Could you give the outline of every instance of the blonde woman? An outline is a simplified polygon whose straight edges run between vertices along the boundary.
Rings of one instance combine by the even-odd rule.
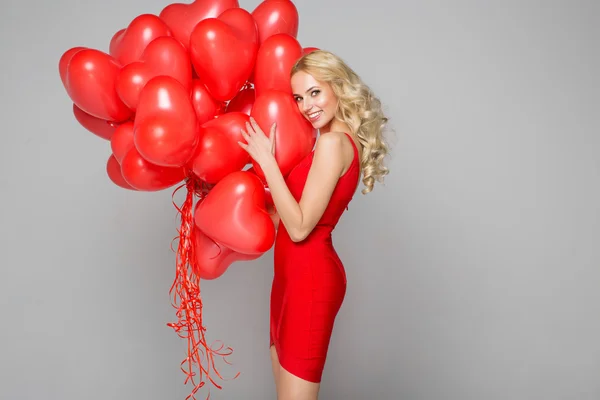
[[[254,120],[243,135],[247,143],[239,143],[259,165],[264,173],[277,213],[274,220],[279,225],[274,250],[274,279],[272,284],[270,318],[270,344],[273,372],[279,400],[316,400],[335,319],[345,297],[346,287],[345,269],[332,244],[332,232],[354,194],[362,176],[363,194],[370,192],[376,181],[382,181],[388,170],[382,163],[389,150],[383,138],[383,130],[387,121],[382,111],[380,101],[345,62],[330,52],[318,50],[301,57],[290,71],[293,96],[301,113],[320,133],[314,150],[284,179],[273,154],[275,130],[267,137]]]

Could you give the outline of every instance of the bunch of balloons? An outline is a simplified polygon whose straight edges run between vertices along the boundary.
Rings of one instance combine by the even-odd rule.
[[[241,132],[251,115],[267,135],[272,124],[277,122],[275,158],[284,176],[313,148],[318,133],[299,112],[291,94],[289,72],[296,60],[316,47],[303,48],[297,39],[299,17],[296,6],[290,0],[265,0],[250,12],[240,7],[238,0],[196,0],[189,4],[175,3],[167,5],[158,15],[142,13],[111,37],[107,52],[89,47],[73,47],[63,53],[59,62],[60,77],[72,104],[73,116],[84,128],[110,143],[111,152],[106,165],[107,176],[118,186],[129,190],[153,192],[176,186],[188,188],[183,206],[177,208],[181,214],[176,275],[173,286],[178,322],[169,325],[188,340],[189,348],[184,371],[193,382],[192,364],[198,364],[201,378],[189,398],[205,383],[204,375],[219,389],[210,372],[211,367],[222,378],[214,366],[214,355],[228,356],[232,350],[215,349],[207,344],[202,319],[200,279],[218,279],[233,262],[258,258],[272,247],[275,237],[275,229],[268,210],[273,206],[262,171],[236,142],[243,141]]]

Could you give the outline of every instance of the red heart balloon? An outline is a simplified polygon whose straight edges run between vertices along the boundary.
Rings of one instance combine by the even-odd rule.
[[[66,69],[66,86],[67,92],[72,100],[80,109],[93,116],[101,119],[118,122],[125,121],[132,115],[132,111],[122,102],[115,89],[115,82],[120,70],[120,66],[116,59],[106,53],[93,49],[82,49],[73,53]]]
[[[235,30],[239,37],[243,38],[244,40],[258,44],[259,37],[258,34],[258,28],[251,14],[243,8],[231,8],[220,14],[217,18],[218,19],[224,22]]]
[[[270,89],[276,89],[291,94],[292,92],[290,80],[290,73],[293,66],[298,59],[302,56],[303,50],[301,46],[297,40],[291,36],[286,34],[277,34],[267,38],[258,51],[254,73],[254,85],[257,97],[263,92]]]
[[[195,153],[190,162],[190,166],[195,175],[202,180],[208,183],[215,184],[232,172],[239,171],[250,162],[250,158],[247,152],[236,143],[244,140],[241,131],[249,120],[249,116],[240,112],[222,114],[207,122],[201,127],[200,134],[200,142]]]
[[[212,239],[204,234],[200,229],[194,226],[194,250],[195,262],[192,266],[195,273],[201,278],[207,280],[213,280],[218,278],[223,275],[230,265],[237,261],[247,261],[259,258],[261,254],[254,254],[250,255],[238,253],[216,242]]]
[[[145,159],[152,163],[159,165],[176,167],[185,165],[192,155],[199,140],[197,119],[195,111],[191,103],[189,91],[173,77],[161,75],[149,80],[140,93],[140,98],[134,123],[134,140],[136,148]]]
[[[195,225],[212,239],[236,252],[246,254],[262,254],[272,247],[275,237],[275,229],[273,223],[265,209],[265,193],[260,179],[255,175],[246,171],[237,171],[228,175],[216,184],[205,198],[197,203],[194,215]]]
[[[270,36],[280,33],[285,33],[295,38],[297,37],[299,24],[299,17],[297,9],[293,2],[288,0],[267,0],[259,4],[252,13],[252,15],[256,22],[258,27],[260,43],[263,43]]]
[[[116,90],[120,97],[127,106],[133,110],[137,108],[140,93],[145,84],[152,78],[161,75],[171,76],[181,83],[188,92],[191,88],[192,76],[192,69],[187,51],[177,40],[169,36],[162,36],[150,42],[140,57],[140,61],[133,62],[123,67],[116,81]]]
[[[60,58],[59,63],[59,74],[64,87],[68,93],[67,77],[67,73],[68,65],[74,55],[78,52],[87,48],[79,46],[78,47],[74,47],[64,52]]]
[[[120,42],[121,44],[122,36],[127,28],[123,28],[119,30],[112,36],[112,37],[110,41],[109,48],[109,54],[114,57],[117,53],[117,51],[118,53]]]
[[[159,191],[170,187],[182,181],[185,177],[185,170],[181,167],[166,167],[153,164],[144,159],[134,146],[132,147],[123,158],[121,162],[121,170],[123,177],[128,184],[140,191]]]
[[[305,157],[311,152],[316,142],[317,131],[303,115],[299,112],[298,107],[293,98],[290,94],[276,90],[268,90],[257,97],[251,114],[265,134],[270,135],[271,124],[276,123],[275,152],[275,158],[284,177]],[[264,173],[256,162],[251,160],[255,171],[264,181]]]
[[[303,55],[309,54],[314,51],[320,50],[319,48],[315,47],[307,47],[303,48]]]
[[[252,109],[255,99],[255,91],[252,87],[248,87],[242,90],[227,104],[226,112],[242,112],[250,116]]]
[[[164,36],[171,36],[171,32],[167,24],[156,15],[148,14],[142,14],[132,20],[128,27],[113,36],[109,50],[110,54],[116,58],[123,66],[139,60],[146,48],[154,39]]]
[[[121,166],[113,154],[107,160],[106,168],[106,172],[110,180],[119,187],[131,190],[136,190],[124,179],[121,170]]]
[[[203,20],[209,18],[215,18],[228,9],[233,8],[238,8],[239,4],[238,0],[194,0],[191,4],[175,3],[168,5],[160,12],[159,17],[168,25],[172,32],[172,35],[182,43],[186,49],[189,49],[190,39],[191,33],[196,25]]]
[[[256,171],[253,166],[248,169],[245,171],[250,172],[256,174],[259,178],[263,184],[264,190],[265,190],[266,202],[267,210],[274,207],[274,203],[270,189],[267,184],[263,179],[264,177],[259,176],[256,172]]]
[[[220,101],[226,101],[232,99],[246,82],[252,71],[258,49],[258,35],[255,22],[246,10],[239,8],[234,8],[226,11],[217,18],[212,18],[204,20],[195,27],[190,37],[190,57],[195,70],[202,81],[215,100]]]
[[[224,108],[224,103],[214,100],[202,82],[198,79],[194,79],[192,83],[191,96],[192,105],[194,108],[199,124],[202,124],[212,119],[218,115],[221,114]]]
[[[119,163],[123,163],[121,162],[130,149],[134,147],[134,125],[132,121],[128,121],[120,125],[115,131],[110,140],[111,142],[111,149],[114,156]]]
[[[118,123],[97,118],[85,112],[78,107],[74,103],[72,109],[75,118],[83,127],[92,133],[101,138],[106,140],[110,140],[119,125]]]

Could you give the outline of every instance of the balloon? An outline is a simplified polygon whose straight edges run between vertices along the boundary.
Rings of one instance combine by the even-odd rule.
[[[246,10],[239,8],[233,8],[224,12],[217,18],[206,19],[196,25],[190,37],[190,57],[195,70],[202,81],[214,99],[218,101],[226,101],[232,99],[246,82],[252,71],[258,50],[258,35],[255,22]]]
[[[77,105],[73,104],[72,109],[74,116],[79,123],[87,130],[101,138],[109,141],[117,128],[118,123],[97,118],[87,113],[80,109]]]
[[[93,49],[82,49],[73,53],[66,69],[66,86],[67,92],[73,102],[81,109],[92,116],[109,121],[120,122],[127,120],[132,114],[131,110],[120,99],[115,89],[115,81],[121,68],[116,59],[106,53]]]
[[[120,164],[114,156],[115,155],[111,155],[107,161],[106,168],[106,172],[111,181],[118,186],[126,189],[133,190],[137,190],[128,184],[123,177]]]
[[[256,173],[256,170],[252,164],[250,164],[250,166],[246,171],[254,174],[260,179],[263,184],[263,185],[266,189],[267,185],[266,180],[265,181],[264,176],[261,176]]]
[[[218,102],[212,98],[210,94],[202,82],[198,79],[194,79],[192,83],[191,96],[192,105],[196,113],[199,124],[202,124],[212,119],[218,115],[221,114],[225,106],[223,102]]]
[[[273,197],[272,199],[272,194],[269,187],[267,186],[265,186],[266,205],[267,209],[275,207]]]
[[[296,38],[298,33],[299,17],[297,9],[293,2],[288,0],[268,0],[260,3],[253,11],[252,15],[256,22],[258,27],[259,36],[259,40],[261,44],[269,37],[279,33],[285,33]]]
[[[211,280],[216,279],[223,275],[230,265],[237,261],[244,261],[257,259],[261,254],[254,254],[250,255],[238,253],[216,242],[212,239],[204,234],[200,229],[194,226],[194,253],[196,263],[192,265],[196,274],[201,278],[207,280]]]
[[[167,167],[155,165],[144,159],[135,147],[132,147],[123,158],[121,162],[121,170],[123,177],[128,184],[140,191],[157,191],[165,189],[174,185],[182,181],[185,177],[185,170],[181,167]]]
[[[212,239],[238,253],[259,255],[270,249],[274,243],[275,235],[275,229],[272,221],[265,209],[265,194],[262,183],[258,177],[246,171],[237,171],[228,175],[216,184],[205,198],[197,203],[194,215],[194,219],[196,226]]]
[[[109,53],[118,60],[121,65],[125,65],[139,60],[146,48],[154,39],[164,36],[171,36],[171,32],[168,26],[158,16],[150,14],[142,14],[133,19],[127,28],[116,33],[111,40],[109,48]]]
[[[292,96],[288,93],[276,90],[268,90],[257,97],[251,114],[265,134],[269,136],[272,124],[276,121],[275,158],[284,177],[306,156],[310,153],[316,142],[317,131],[300,112]],[[252,159],[253,167],[259,177],[264,180],[264,174],[257,163]]]
[[[277,34],[267,38],[258,51],[254,73],[254,85],[257,97],[263,92],[270,89],[275,89],[292,94],[290,79],[290,75],[291,69],[295,63],[302,55],[302,48],[298,41],[290,35],[284,34]]]
[[[149,43],[143,53],[139,58],[139,61],[133,62],[124,67],[119,74],[116,81],[116,90],[123,102],[132,110],[136,110],[138,104],[140,92],[146,83],[152,78],[161,75],[166,75],[174,78],[183,85],[186,91],[191,90],[192,74],[192,69],[186,49],[175,39],[169,36],[164,36],[156,39]]]
[[[174,78],[167,76],[157,76],[149,81],[141,91],[139,103],[134,123],[134,138],[135,146],[143,157],[150,162],[157,165],[176,167],[185,165],[192,155],[199,140],[196,114],[192,105],[189,91],[179,82]]]
[[[314,51],[320,50],[319,48],[315,47],[307,47],[303,48],[303,55],[309,54]]]
[[[124,123],[117,128],[112,136],[111,141],[111,149],[114,156],[119,163],[123,163],[121,162],[130,149],[134,147],[134,123],[131,121],[129,121]]]
[[[270,189],[267,184],[264,180],[264,178],[257,174],[255,169],[253,168],[255,167],[251,167],[245,171],[250,172],[256,174],[259,178],[263,184],[263,185],[265,192],[265,200],[267,208],[267,211],[270,207],[274,207],[274,203]]]
[[[113,36],[110,41],[109,48],[109,54],[114,57],[116,55],[119,50],[119,46],[122,39],[122,36],[127,28],[123,28],[123,29],[118,30]]]
[[[239,4],[238,0],[195,0],[190,4],[174,3],[167,6],[160,12],[159,16],[170,28],[174,37],[180,41],[186,49],[189,49],[190,37],[191,33],[196,25],[203,20],[209,18],[216,18],[226,10],[232,8],[238,8]]]
[[[197,177],[208,183],[215,184],[231,172],[240,171],[244,166],[250,162],[250,158],[247,152],[238,145],[237,141],[244,141],[241,131],[249,120],[249,116],[240,112],[221,114],[216,118],[207,122],[201,127],[200,134],[200,142],[190,164],[192,170]]]
[[[67,74],[68,65],[73,55],[82,50],[87,48],[79,46],[78,47],[74,47],[70,49],[63,53],[59,61],[59,74],[64,87],[68,93]]]
[[[227,107],[226,112],[242,112],[250,116],[252,109],[255,99],[255,91],[252,87],[248,87],[243,89],[228,103]]]

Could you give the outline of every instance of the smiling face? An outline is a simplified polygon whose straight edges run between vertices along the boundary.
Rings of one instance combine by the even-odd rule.
[[[314,128],[321,129],[330,125],[335,116],[338,101],[330,85],[324,82],[318,81],[311,75],[303,71],[299,71],[292,76],[291,83],[293,95],[299,110],[307,120],[311,123]]]

